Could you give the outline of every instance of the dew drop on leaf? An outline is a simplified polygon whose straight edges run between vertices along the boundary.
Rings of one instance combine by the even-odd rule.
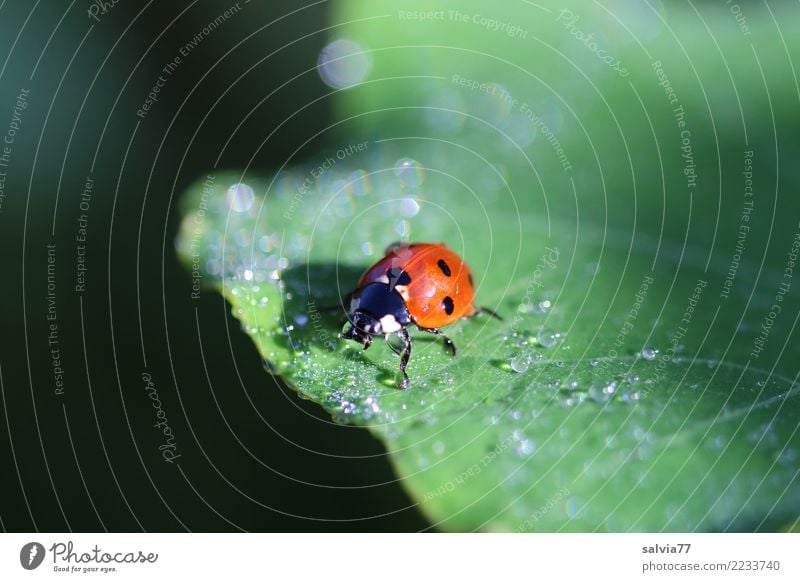
[[[558,342],[561,337],[561,334],[550,329],[546,328],[541,328],[537,334],[537,341],[539,345],[545,348],[551,348],[555,346]]]
[[[641,350],[641,357],[646,360],[649,361],[655,360],[659,352],[654,348],[650,347],[646,347]]]
[[[510,363],[512,370],[518,373],[525,373],[529,369],[531,362],[530,357],[524,354],[519,354],[510,360]]]

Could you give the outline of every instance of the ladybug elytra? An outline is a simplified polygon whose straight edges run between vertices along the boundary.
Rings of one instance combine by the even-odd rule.
[[[400,357],[400,368],[403,378],[400,388],[407,389],[409,381],[406,369],[411,353],[412,341],[407,328],[413,324],[423,331],[438,335],[453,356],[457,353],[454,343],[439,329],[462,318],[484,313],[502,319],[490,309],[474,307],[474,283],[471,271],[461,258],[443,244],[417,243],[395,243],[386,249],[385,256],[362,275],[355,291],[349,295],[350,303],[347,315],[349,326],[341,336],[361,343],[365,350],[369,348],[375,336],[383,336],[387,340],[394,334],[400,338],[403,344],[402,350],[388,344]]]

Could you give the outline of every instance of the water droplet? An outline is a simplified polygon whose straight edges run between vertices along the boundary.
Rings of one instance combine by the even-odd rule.
[[[341,402],[341,410],[343,414],[349,415],[353,414],[357,408],[355,403],[344,398]]]
[[[511,369],[518,373],[522,373],[526,372],[529,368],[531,363],[531,358],[524,354],[519,354],[510,360]]]
[[[269,252],[272,248],[271,242],[268,236],[264,235],[259,238],[258,242],[258,246],[261,251],[265,252]]]
[[[658,354],[658,350],[651,347],[646,347],[641,350],[641,357],[646,360],[649,361],[655,360]]]
[[[437,441],[432,445],[432,449],[435,454],[439,455],[443,454],[445,450],[445,446],[443,442],[439,441]]]
[[[555,346],[561,338],[561,334],[547,328],[541,328],[537,334],[537,341],[539,345],[545,348],[551,348]]]
[[[517,455],[520,456],[528,456],[533,453],[535,447],[533,442],[529,439],[524,439],[517,441],[514,448]]]
[[[587,392],[587,396],[590,400],[601,403],[604,403],[611,399],[615,391],[616,385],[612,386],[601,381],[595,380],[590,385]]]
[[[394,173],[401,181],[402,185],[412,188],[418,188],[424,181],[425,177],[424,168],[416,161],[410,158],[402,158],[395,163],[394,169]]]
[[[578,389],[580,385],[578,381],[576,380],[571,380],[573,381],[566,382],[561,386],[563,390],[573,391]]]
[[[369,175],[364,169],[358,169],[351,173],[348,177],[352,191],[356,196],[363,196],[371,192],[371,184]]]
[[[236,212],[246,212],[252,207],[255,196],[251,187],[246,184],[238,183],[229,187],[226,193],[226,201],[230,209]]]
[[[305,326],[308,322],[309,319],[307,315],[301,314],[294,316],[294,321],[300,326]]]
[[[420,207],[419,203],[413,198],[409,197],[400,201],[400,212],[403,216],[410,217],[416,216],[419,213]]]
[[[397,234],[407,240],[410,236],[411,230],[411,226],[409,222],[405,220],[402,220],[397,223],[395,227],[395,231]]]
[[[369,242],[364,242],[361,247],[361,250],[364,255],[370,256],[374,254],[374,250],[373,243]]]
[[[317,66],[320,77],[325,84],[336,89],[344,89],[352,87],[365,80],[371,69],[372,60],[369,54],[362,46],[355,42],[347,39],[338,39],[325,46],[318,57]]]

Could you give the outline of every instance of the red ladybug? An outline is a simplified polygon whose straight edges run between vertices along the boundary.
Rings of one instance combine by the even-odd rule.
[[[395,334],[403,341],[402,351],[389,344],[401,358],[400,367],[403,377],[400,388],[407,389],[409,382],[406,368],[411,354],[412,342],[407,327],[413,323],[421,330],[440,336],[454,357],[456,350],[455,344],[439,329],[462,318],[484,313],[502,319],[490,309],[474,307],[474,283],[471,271],[461,258],[443,244],[417,243],[413,244],[395,243],[386,249],[385,256],[362,275],[355,291],[351,293],[348,314],[349,327],[342,333],[342,337],[362,343],[365,350],[371,346],[373,336],[383,336],[388,340],[390,335]]]

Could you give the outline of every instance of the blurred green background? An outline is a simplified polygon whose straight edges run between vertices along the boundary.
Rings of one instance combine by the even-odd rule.
[[[86,5],[5,2],[0,9],[0,132],[13,118],[20,91],[28,91],[6,170],[0,219],[6,275],[2,305],[0,456],[4,470],[0,515],[5,530],[252,530],[279,531],[420,530],[428,525],[393,473],[382,445],[365,430],[331,423],[328,414],[265,373],[256,350],[216,293],[190,300],[191,277],[175,256],[179,195],[213,168],[266,175],[286,164],[313,163],[342,144],[409,136],[477,144],[519,195],[512,207],[611,248],[631,248],[709,272],[719,284],[729,267],[742,214],[745,151],[753,151],[756,201],[735,290],[761,320],[771,305],[800,216],[796,162],[800,149],[800,94],[795,66],[800,9],[791,3],[658,2],[540,3],[416,2],[253,2],[229,4],[206,2],[119,3],[105,11]],[[798,349],[794,337],[799,287],[793,287],[760,366],[794,379]],[[163,461],[142,374],[150,373],[181,453],[180,468]],[[55,245],[57,324],[65,394],[55,394],[48,318],[48,244]],[[366,56],[343,62],[323,82],[316,68],[319,54],[338,38],[355,44]],[[75,292],[79,216],[88,215],[85,291]],[[740,331],[740,345],[751,345],[755,328],[740,329],[731,315],[725,337]],[[88,175],[94,182],[88,211],[79,206]],[[162,85],[150,110],[137,116],[161,75]],[[683,107],[687,126],[679,128],[675,107]],[[162,68],[186,51],[173,72]],[[487,139],[486,122],[493,124],[496,139]],[[682,138],[690,131],[691,161]],[[534,132],[528,112],[542,122]],[[718,344],[706,356],[722,356]],[[513,202],[494,198],[496,208]],[[670,104],[667,83],[678,100]]]

